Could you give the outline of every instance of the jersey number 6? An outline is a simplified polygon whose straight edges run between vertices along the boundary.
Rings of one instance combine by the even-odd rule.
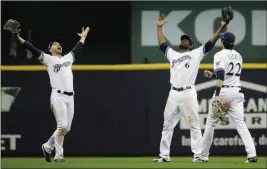
[[[228,66],[231,66],[231,70],[225,75],[236,76],[240,76],[241,74],[241,65],[242,64],[238,63],[235,65],[234,66],[233,62],[230,62]],[[238,70],[234,75],[234,71],[235,67],[237,67],[238,65]]]
[[[188,61],[185,65],[186,68],[189,68],[189,63]]]

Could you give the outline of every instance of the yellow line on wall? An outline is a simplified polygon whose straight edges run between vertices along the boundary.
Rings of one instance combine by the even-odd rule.
[[[163,64],[132,64],[112,65],[73,65],[73,70],[81,71],[96,70],[168,70],[170,66],[170,65],[166,63],[161,63]],[[46,67],[42,65],[23,65],[25,66],[10,65],[6,66],[2,65],[1,67],[1,71],[45,71]],[[246,63],[244,64],[243,65],[243,69],[267,69],[267,63]],[[213,64],[201,64],[199,69],[213,69]]]

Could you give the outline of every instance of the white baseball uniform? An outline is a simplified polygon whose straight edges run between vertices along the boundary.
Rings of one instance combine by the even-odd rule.
[[[183,53],[176,52],[172,48],[168,47],[165,54],[170,63],[170,82],[172,86],[169,94],[164,112],[164,122],[161,141],[160,144],[160,152],[159,156],[166,159],[170,160],[170,147],[174,129],[177,124],[182,116],[183,116],[190,126],[191,145],[191,149],[195,157],[200,156],[201,152],[201,142],[202,136],[198,114],[198,106],[197,95],[196,90],[194,86],[201,60],[207,55],[204,52],[204,44],[202,46],[194,50]],[[173,88],[182,88],[182,91],[178,91]],[[187,87],[191,87],[191,89],[186,89]]]
[[[225,75],[223,85],[224,85],[221,90],[219,96],[224,97],[231,103],[230,108],[228,112],[229,116],[231,117],[235,124],[238,132],[242,139],[244,143],[248,158],[251,157],[256,156],[256,152],[254,142],[244,120],[244,110],[243,106],[244,100],[244,95],[241,91],[240,76],[241,76],[242,66],[243,60],[242,62],[242,57],[239,53],[233,50],[224,49],[215,54],[214,59],[214,71],[221,70],[225,70]],[[212,142],[214,133],[214,129],[219,119],[212,116],[212,110],[210,104],[209,109],[208,117],[206,122],[205,131],[203,135],[203,144],[201,154],[201,158],[204,160],[208,160],[209,152]]]
[[[44,148],[45,148],[47,152],[51,153],[54,148],[56,149],[55,159],[63,158],[63,143],[65,134],[70,131],[71,126],[74,114],[74,95],[68,95],[62,93],[64,92],[73,92],[74,94],[73,87],[73,80],[72,65],[75,60],[73,52],[69,52],[69,53],[61,57],[53,56],[43,53],[39,58],[40,62],[44,64],[47,68],[48,74],[49,74],[50,82],[52,89],[51,96],[50,100],[52,109],[57,123],[57,129],[49,140],[44,144]]]

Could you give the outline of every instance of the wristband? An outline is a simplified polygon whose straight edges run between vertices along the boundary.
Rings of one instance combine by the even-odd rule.
[[[219,95],[221,88],[221,87],[216,86],[215,92],[215,96],[219,96]]]

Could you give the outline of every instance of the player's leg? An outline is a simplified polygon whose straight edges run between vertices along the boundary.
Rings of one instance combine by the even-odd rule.
[[[55,149],[56,151],[54,159],[57,162],[62,162],[60,161],[64,159],[63,147],[64,137],[66,133],[67,125],[67,105],[64,99],[64,97],[56,96],[58,97],[51,98],[51,103],[53,107],[53,110],[55,118],[57,122],[57,128],[55,132]]]
[[[67,108],[67,122],[66,135],[69,132],[71,127],[74,113],[74,101],[73,97],[70,97],[69,102],[69,104]],[[51,154],[54,149],[55,145],[55,137],[56,131],[55,131],[48,141],[44,144],[43,145],[45,150],[50,154]]]
[[[203,135],[202,141],[201,156],[200,161],[197,162],[206,162],[208,161],[209,151],[211,147],[214,135],[214,131],[215,127],[219,120],[219,119],[213,116],[213,114],[211,105],[210,103],[209,109],[208,116],[206,121],[205,128]]]
[[[176,91],[173,91],[171,90],[168,97],[164,112],[164,122],[163,126],[162,135],[160,143],[160,151],[159,158],[154,159],[153,161],[156,162],[169,162],[170,160],[170,148],[173,134],[175,126],[176,126],[180,119],[180,112],[178,112],[178,105]]]
[[[52,94],[51,101],[50,99],[51,104],[51,108],[57,123],[57,128],[53,134],[50,138],[46,143],[42,145],[43,152],[45,157],[45,159],[47,162],[51,162],[51,154],[54,148],[56,147],[56,157],[62,159],[63,157],[63,146],[60,146],[63,144],[64,136],[63,134],[67,127],[67,109],[66,104],[62,98],[61,98],[56,94]]]
[[[56,129],[54,132],[47,142],[44,144],[43,145],[45,149],[48,153],[52,153],[53,149],[54,151],[55,145],[55,139]],[[52,102],[51,100],[50,103],[50,104],[52,112],[54,113]]]
[[[71,96],[68,98],[69,100],[67,108],[67,123],[66,134],[70,131],[74,115],[74,96]]]
[[[194,88],[192,89],[183,91],[183,102],[180,103],[179,106],[181,113],[184,119],[186,120],[190,127],[191,148],[191,149],[194,154],[194,158],[196,158],[200,156],[201,154],[201,145],[202,135],[201,130],[198,113],[198,106],[197,95],[195,90]]]
[[[238,132],[245,146],[245,149],[247,153],[248,162],[257,162],[256,155],[256,151],[253,139],[248,129],[244,120],[244,114],[243,101],[244,95],[240,93],[237,94],[239,94],[241,98],[237,100],[233,104],[230,108],[229,110],[229,114],[231,117],[236,126]]]
[[[52,153],[53,149],[54,151],[55,143],[55,139],[56,129],[48,141],[45,143],[43,145],[45,149],[48,153]]]
[[[55,140],[55,136],[56,130],[52,135],[48,141],[41,146],[44,156],[44,157],[47,162],[51,162],[51,154],[54,148]]]

